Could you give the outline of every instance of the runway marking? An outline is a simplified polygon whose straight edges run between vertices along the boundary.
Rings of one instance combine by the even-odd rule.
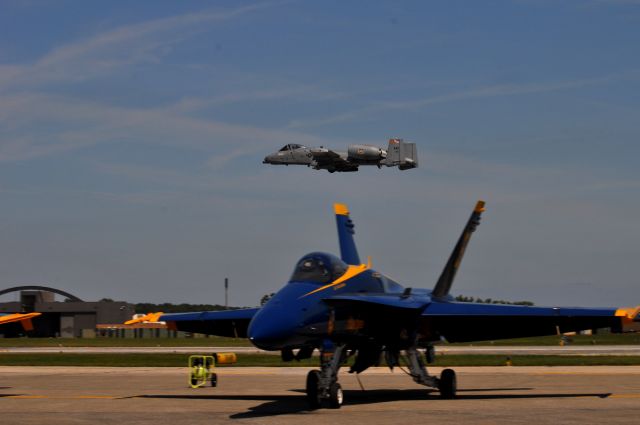
[[[22,395],[19,395],[15,396],[6,396],[2,398],[21,399],[41,399],[48,398],[45,396],[32,396]]]
[[[8,396],[0,396],[0,398],[9,399],[26,399],[24,400],[33,399],[42,399],[69,400],[92,399],[110,399],[112,400],[122,398],[118,396],[94,395],[88,395],[72,396],[74,395],[66,396],[58,396],[36,395],[10,395]]]
[[[118,400],[147,398],[143,395],[121,396],[99,395],[78,395],[60,396],[38,395],[0,395],[0,399],[38,400],[44,399],[51,400]],[[628,393],[614,394],[610,393],[603,396],[598,396],[601,398],[640,398],[640,393]],[[595,395],[576,395],[575,398],[591,398]]]
[[[529,374],[534,376],[557,375],[563,375],[584,376],[603,376],[601,375],[611,376],[611,373],[603,372],[592,372],[587,371],[583,372],[539,372],[531,373]],[[639,375],[639,373],[635,373],[624,373],[625,376],[634,375]]]
[[[613,394],[609,396],[612,398],[640,398],[640,394]]]

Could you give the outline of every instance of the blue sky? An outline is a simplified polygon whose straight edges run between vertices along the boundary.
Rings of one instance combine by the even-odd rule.
[[[637,305],[640,295],[637,273],[640,197],[640,96],[640,4],[639,0],[330,2],[281,1],[229,2],[186,1],[96,2],[31,0],[0,3],[0,192],[3,200],[0,227],[0,287],[28,284],[51,285],[90,300],[106,297],[134,301],[223,303],[223,278],[230,277],[232,305],[255,305],[263,294],[277,290],[286,281],[296,260],[308,250],[338,251],[331,202],[348,202],[356,225],[360,255],[371,256],[375,267],[411,287],[432,287],[476,199],[487,200],[487,213],[468,251],[453,292],[486,298],[527,299],[540,304],[599,305]],[[357,173],[332,174],[293,167],[261,165],[262,157],[288,142],[341,148],[350,143],[384,144],[392,136],[417,142],[422,167],[409,171],[364,169]]]

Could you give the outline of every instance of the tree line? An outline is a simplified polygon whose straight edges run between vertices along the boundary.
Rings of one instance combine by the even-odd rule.
[[[246,307],[227,307],[217,304],[193,304],[183,303],[179,304],[167,303],[134,303],[135,312],[145,314],[151,312],[176,313],[202,311],[209,311],[232,310]],[[459,295],[454,298],[457,302],[492,304],[518,305],[529,306],[535,305],[530,301],[511,301],[487,298],[485,299],[478,297]],[[265,295],[261,298],[260,305],[264,305],[275,294],[271,293]],[[112,302],[113,300],[106,298],[99,301],[108,302]]]
[[[493,304],[521,305],[526,306],[532,306],[535,304],[530,301],[513,301],[499,300],[488,298],[484,299],[477,297],[472,297],[461,295],[455,296],[455,301],[462,302],[474,303]]]
[[[242,307],[231,307],[225,308],[225,306],[216,304],[194,304],[180,303],[182,304],[164,303],[159,304],[151,303],[134,303],[135,312],[145,314],[151,312],[176,313],[202,311],[212,311],[229,310],[241,308]]]

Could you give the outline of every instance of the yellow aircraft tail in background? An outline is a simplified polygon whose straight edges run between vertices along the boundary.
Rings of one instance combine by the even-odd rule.
[[[22,325],[25,331],[33,331],[33,324],[31,320],[33,318],[41,315],[41,313],[33,313],[16,313],[12,314],[0,315],[0,325],[8,323],[17,322],[21,322]]]

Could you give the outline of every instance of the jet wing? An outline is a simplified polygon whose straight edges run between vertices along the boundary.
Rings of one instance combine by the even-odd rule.
[[[312,165],[317,169],[333,169],[337,171],[357,171],[358,166],[351,163],[345,159],[338,153],[329,149],[323,148],[309,149],[313,160]]]
[[[12,314],[0,315],[0,325],[8,323],[17,322],[21,322],[24,329],[28,331],[33,330],[33,326],[30,319],[41,315],[41,313],[33,313],[18,313]]]
[[[434,330],[450,342],[462,342],[550,335],[589,329],[608,328],[619,332],[623,331],[626,325],[634,320],[633,314],[621,309],[607,308],[546,307],[461,303],[432,303],[422,312],[422,320],[427,327]]]
[[[443,337],[450,342],[462,342],[516,338],[548,335],[589,329],[610,328],[615,332],[621,332],[632,328],[632,322],[640,322],[640,307],[632,309],[559,307],[543,307],[445,302],[429,302],[428,298],[410,294],[402,295],[397,294],[365,295],[354,294],[336,296],[322,300],[329,305],[372,323],[372,329],[375,333],[377,327],[405,329],[416,325],[422,335],[428,335],[433,341]]]
[[[180,313],[151,313],[144,317],[127,322],[125,324],[131,324],[143,321],[161,321],[166,322],[169,329],[174,330],[212,335],[241,338],[247,338],[247,331],[250,321],[260,308],[245,309]]]

